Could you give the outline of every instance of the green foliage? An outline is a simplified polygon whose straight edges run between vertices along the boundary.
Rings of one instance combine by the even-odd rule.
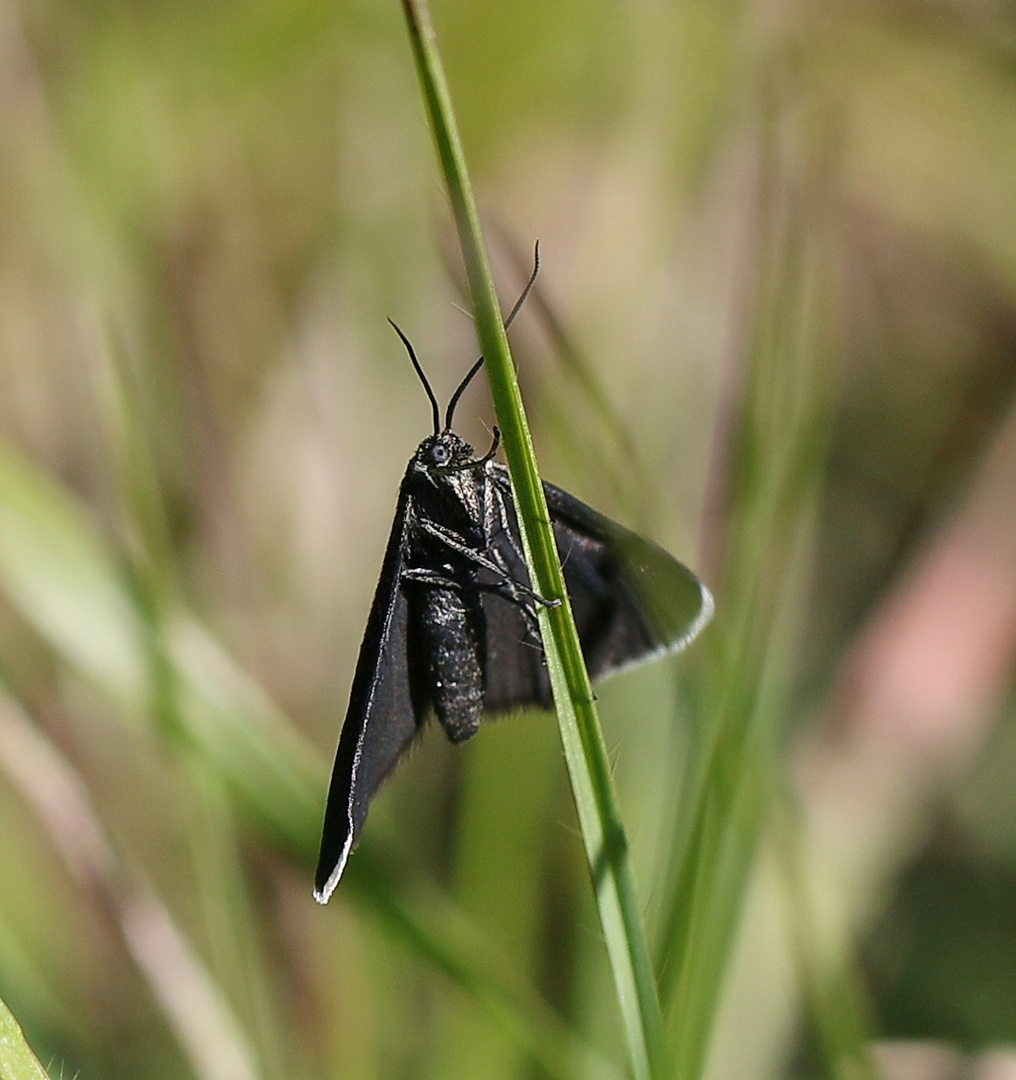
[[[20,1027],[4,1003],[0,1000],[0,1074],[7,1080],[48,1080],[48,1075],[35,1056],[26,1042]]]
[[[542,281],[513,330],[513,351],[543,475],[662,541],[715,587],[718,619],[689,655],[598,687],[602,744],[580,701],[567,761],[591,766],[577,821],[553,726],[544,715],[511,717],[455,750],[432,730],[373,806],[369,829],[331,906],[320,910],[309,893],[327,771],[402,467],[427,425],[427,407],[383,316],[406,326],[438,387],[454,386],[477,353],[473,327],[451,303],[460,271],[435,171],[398,4],[89,2],[42,0],[9,13],[3,36],[0,289],[0,991],[52,1076],[157,1077],[622,1077],[625,1033],[679,1077],[871,1076],[873,1037],[938,1039],[970,1051],[1012,1037],[1013,749],[1008,715],[1016,618],[1013,416],[1016,236],[1010,192],[1016,111],[1010,14],[955,7],[767,9],[703,1],[643,8],[441,1],[434,14],[492,257],[466,259],[491,386],[526,516],[539,518],[539,490],[490,285],[516,292],[533,238],[543,242]],[[614,916],[600,924],[581,852],[623,819],[629,857],[609,874]],[[5,1012],[2,1075],[41,1075]],[[486,393],[480,379],[458,411],[464,434],[485,444]],[[542,590],[556,589],[546,538],[530,530]],[[582,679],[562,622],[565,666]]]

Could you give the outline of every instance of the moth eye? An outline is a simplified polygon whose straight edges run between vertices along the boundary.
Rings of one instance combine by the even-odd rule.
[[[431,449],[430,455],[433,462],[438,465],[443,465],[450,459],[450,452],[448,448],[442,444],[436,444]]]

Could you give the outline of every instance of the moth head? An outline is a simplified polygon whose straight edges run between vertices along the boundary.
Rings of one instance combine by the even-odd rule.
[[[442,431],[425,439],[418,448],[414,457],[414,462],[420,469],[430,472],[454,471],[472,465],[474,461],[474,452],[472,446],[454,432]]]

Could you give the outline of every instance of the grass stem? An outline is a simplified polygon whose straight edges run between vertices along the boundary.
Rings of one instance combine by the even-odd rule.
[[[479,337],[514,491],[521,533],[532,580],[541,595],[563,601],[559,607],[539,612],[541,632],[569,773],[625,1030],[633,1074],[640,1080],[664,1075],[663,1029],[656,987],[636,895],[625,830],[619,814],[608,759],[564,582],[515,371],[489,265],[448,90],[425,0],[402,0],[426,110],[449,194],[460,243]]]

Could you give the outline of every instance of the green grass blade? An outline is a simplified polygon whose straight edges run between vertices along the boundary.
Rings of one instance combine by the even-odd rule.
[[[873,1010],[865,991],[863,978],[858,970],[846,927],[821,910],[821,902],[810,878],[801,824],[788,792],[783,792],[777,801],[771,827],[788,917],[789,939],[805,1004],[824,1062],[828,1080],[878,1080],[879,1072],[871,1051],[875,1038]]]
[[[828,320],[822,285],[823,208],[828,201],[814,195],[803,205],[796,188],[786,180],[777,138],[767,131],[759,214],[756,278],[745,383],[732,438],[722,596],[724,617],[705,692],[706,714],[698,757],[689,775],[682,812],[691,825],[676,847],[673,892],[665,919],[663,941],[673,961],[662,968],[661,991],[679,1073],[688,1080],[703,1075],[727,963],[763,825],[771,811],[793,676],[795,602],[809,558],[814,508],[829,427],[829,373],[823,359]],[[820,141],[812,147],[813,191],[825,191],[826,161]]]
[[[0,999],[0,1076],[7,1080],[49,1080],[49,1075],[38,1060],[25,1039],[22,1030],[4,1002]]]
[[[625,831],[618,811],[608,760],[563,579],[521,396],[493,283],[448,90],[427,9],[422,0],[403,0],[414,56],[429,119],[458,230],[477,327],[512,480],[524,548],[533,582],[541,595],[562,600],[561,607],[539,613],[541,633],[571,781],[627,1039],[633,1073],[640,1079],[663,1074],[663,1029],[656,988],[635,891]]]

